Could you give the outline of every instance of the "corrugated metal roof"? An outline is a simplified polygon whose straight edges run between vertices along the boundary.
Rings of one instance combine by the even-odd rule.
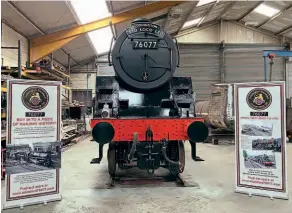
[[[141,6],[145,5],[145,2],[143,1],[107,1],[107,4],[109,8],[109,11],[113,14],[119,13],[133,9]]]
[[[55,32],[59,30],[65,29],[71,27],[78,25],[73,15],[69,9],[67,3],[64,1],[30,1],[32,2],[26,1],[14,1],[15,5],[19,7],[23,12],[27,14],[29,18],[45,31],[47,34]]]
[[[182,13],[180,17],[176,18],[176,16],[174,16],[171,18],[169,18],[165,26],[165,30],[171,34],[172,34],[180,30],[181,29],[184,22],[188,21],[190,14],[192,15],[192,12],[197,3],[198,2],[190,2],[179,5],[177,8],[178,8],[182,10]],[[174,9],[169,13],[175,13],[176,10]]]
[[[1,19],[8,23],[15,28],[20,32],[25,35],[25,36],[30,38],[41,35],[39,31],[26,19],[19,13],[16,10],[16,9],[11,6],[10,5],[9,3],[5,1],[1,1]]]
[[[249,22],[258,23],[251,27],[262,29],[273,34],[284,35],[292,39],[292,1],[264,1],[219,1],[210,3],[197,7],[198,1],[191,1],[183,4],[176,7],[163,10],[147,15],[146,17],[154,20],[154,23],[164,26],[165,30],[171,34],[177,34],[181,29],[185,22],[198,18],[202,18],[200,25],[204,25],[209,24],[219,19],[237,21],[242,24]],[[23,34],[30,38],[42,35],[38,27],[45,33],[51,33],[59,30],[78,25],[78,22],[68,4],[63,1],[23,1],[13,2],[16,6],[23,14],[18,11],[12,6],[8,2],[2,1],[2,17],[7,23],[15,28]],[[62,48],[64,50],[59,50],[54,53],[57,60],[61,62],[66,66],[68,59],[65,52],[68,52],[74,59],[73,65],[79,62],[85,61],[95,56],[95,51],[87,36],[83,36],[74,40]],[[151,3],[154,1],[108,1],[107,3],[109,10],[112,14],[116,14]],[[280,12],[272,17],[266,16],[253,11],[260,3],[278,9]],[[130,21],[115,25],[115,29],[118,36],[130,23]]]
[[[51,33],[78,25],[77,21],[69,6],[66,1],[23,1],[11,2],[1,1],[2,11],[1,12],[2,19],[29,39],[41,36],[42,35]],[[71,60],[72,65],[76,65],[78,63],[93,57],[95,54],[94,50],[88,38],[84,35],[70,42],[61,49],[54,52],[53,54],[54,58],[64,66],[68,66],[68,55],[65,53],[69,53],[73,60]]]
[[[219,3],[212,9],[210,13],[205,19],[202,23],[202,24],[211,22],[212,21],[217,19],[217,18],[224,10],[229,4],[229,2],[221,2]]]

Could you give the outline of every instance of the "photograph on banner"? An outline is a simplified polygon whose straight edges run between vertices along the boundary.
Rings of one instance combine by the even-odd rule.
[[[275,137],[261,137],[263,136],[257,137],[256,136],[250,137],[242,135],[241,138],[242,143],[241,144],[241,149],[250,150],[270,150],[275,152],[279,152],[283,151],[281,149],[282,140],[281,136]]]
[[[242,192],[251,193],[254,189],[278,192],[285,192],[287,195],[285,161],[285,126],[285,120],[284,111],[285,103],[283,99],[284,95],[284,86],[280,83],[271,85],[257,83],[259,84],[238,84],[235,86],[236,108],[236,148],[237,172],[236,187]],[[264,192],[265,195],[270,192]]]
[[[39,171],[52,169],[61,168],[61,142],[49,142],[45,143],[38,142],[30,144],[11,144],[7,145],[6,150],[6,174],[14,174]]]
[[[255,168],[270,169],[274,169],[276,168],[275,153],[270,151],[255,151],[243,150],[242,153],[244,158],[244,162],[245,168]]]
[[[268,138],[260,138],[252,139],[252,150],[271,150],[275,152],[279,152],[283,151],[281,149],[282,139],[281,137],[275,138],[272,137]]]
[[[242,135],[255,136],[272,136],[273,128],[273,124],[270,123],[266,123],[262,121],[251,120],[245,120],[247,121],[242,121],[242,132],[241,130]]]

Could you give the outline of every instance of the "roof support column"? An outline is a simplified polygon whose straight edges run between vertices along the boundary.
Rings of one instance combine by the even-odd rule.
[[[220,83],[225,83],[225,51],[224,53],[225,45],[224,41],[225,40],[221,41],[219,48],[219,64],[220,68],[219,66],[220,72]]]

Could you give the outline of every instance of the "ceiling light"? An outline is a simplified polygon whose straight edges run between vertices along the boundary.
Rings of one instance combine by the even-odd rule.
[[[279,12],[281,11],[279,10],[263,4],[259,5],[257,8],[256,7],[254,11],[261,14],[266,16],[271,17],[278,13]]]
[[[213,2],[217,1],[215,0],[200,0],[196,6],[196,7],[200,6]]]
[[[198,24],[201,19],[202,18],[198,18],[190,21],[188,21],[184,24],[182,28],[184,28],[196,25],[197,24]]]
[[[251,22],[253,21],[251,21],[247,21],[249,22],[245,22],[246,27],[247,26],[249,25],[253,26],[257,26],[259,23],[256,21]]]

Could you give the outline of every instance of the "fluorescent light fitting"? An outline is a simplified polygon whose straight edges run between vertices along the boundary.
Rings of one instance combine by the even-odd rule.
[[[256,21],[253,22],[249,21],[250,22],[245,22],[246,27],[247,26],[249,25],[253,26],[257,26],[259,23]]]
[[[196,25],[197,24],[198,24],[201,19],[202,18],[198,18],[193,20],[188,21],[184,24],[182,28],[185,28]]]
[[[211,3],[211,2],[215,2],[217,0],[200,0],[196,6],[196,7],[200,6]]]
[[[280,10],[266,5],[264,4],[259,5],[257,8],[256,7],[254,11],[258,13],[266,16],[271,17],[280,12]]]

